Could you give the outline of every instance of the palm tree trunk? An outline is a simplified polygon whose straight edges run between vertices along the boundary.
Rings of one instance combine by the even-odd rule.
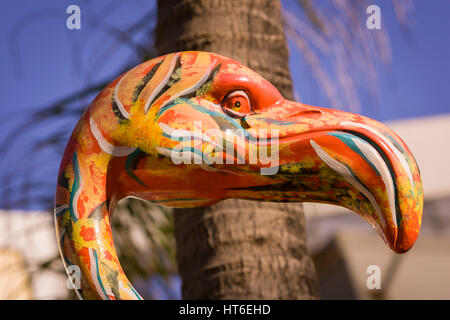
[[[318,293],[315,269],[307,250],[305,234],[305,222],[301,204],[262,203],[231,199],[211,207],[175,210],[175,231],[178,267],[183,281],[182,293],[184,299],[315,299]],[[273,83],[287,99],[292,99],[292,84],[288,64],[289,54],[282,24],[280,0],[159,0],[155,43],[159,54],[189,50],[210,51],[230,57],[248,66]]]

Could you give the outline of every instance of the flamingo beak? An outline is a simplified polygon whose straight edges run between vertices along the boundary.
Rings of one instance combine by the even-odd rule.
[[[250,126],[255,129],[267,127],[279,130],[279,166],[272,185],[253,187],[253,191],[264,193],[267,201],[295,201],[329,203],[349,208],[364,217],[376,230],[393,251],[400,253],[408,251],[416,241],[420,229],[423,205],[422,185],[418,166],[411,152],[402,140],[389,128],[377,121],[354,114],[330,109],[308,106],[296,102],[285,101],[247,119]],[[260,201],[262,196],[256,196]]]

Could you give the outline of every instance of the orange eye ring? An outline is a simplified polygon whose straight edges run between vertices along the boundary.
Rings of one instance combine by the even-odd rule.
[[[252,109],[251,105],[250,100],[246,92],[242,90],[233,91],[226,96],[222,102],[222,108],[225,113],[235,118],[242,118],[251,113],[252,113]]]

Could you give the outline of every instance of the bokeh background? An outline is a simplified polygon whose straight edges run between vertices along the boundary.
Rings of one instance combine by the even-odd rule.
[[[450,155],[450,23],[450,2],[446,0],[384,1],[283,1],[285,28],[291,54],[290,64],[297,100],[309,104],[356,112],[384,122],[400,135],[413,151],[422,173],[425,201],[423,228],[415,248],[401,256],[390,253],[366,222],[346,210],[332,206],[305,204],[309,245],[320,277],[321,297],[327,299],[450,299],[450,170],[448,166]],[[100,90],[113,79],[129,68],[156,55],[153,45],[153,31],[156,21],[156,1],[59,1],[7,0],[0,3],[0,83],[0,299],[65,299],[75,297],[66,287],[66,277],[57,251],[52,216],[53,198],[58,167],[65,144],[81,113]],[[121,202],[114,220],[115,240],[124,269],[145,298],[162,299],[181,299],[181,284],[176,268],[172,217],[169,209],[131,200]],[[81,8],[81,30],[66,29],[66,8],[75,3]],[[368,30],[366,7],[376,3],[381,9],[381,30]],[[369,265],[379,265],[382,274],[381,289],[369,290],[366,285]]]

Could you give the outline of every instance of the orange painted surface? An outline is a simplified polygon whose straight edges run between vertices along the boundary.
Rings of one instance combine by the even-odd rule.
[[[418,236],[422,215],[423,197],[419,169],[409,149],[400,138],[383,124],[359,115],[287,101],[268,81],[246,67],[226,57],[206,52],[182,52],[156,58],[137,66],[108,85],[94,100],[79,121],[68,143],[61,163],[55,200],[55,218],[60,250],[66,266],[78,265],[82,276],[80,295],[88,299],[140,299],[124,274],[116,254],[111,231],[110,216],[117,202],[124,197],[133,196],[165,206],[192,207],[211,205],[229,197],[262,201],[319,202],[344,206],[358,213],[374,226],[390,248],[399,253],[410,249]]]

